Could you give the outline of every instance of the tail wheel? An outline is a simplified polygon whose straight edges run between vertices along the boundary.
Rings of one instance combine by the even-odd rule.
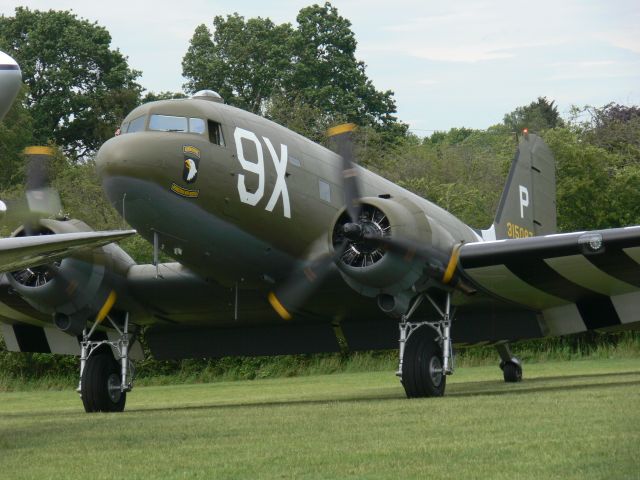
[[[430,329],[423,327],[414,331],[406,342],[402,368],[402,381],[407,397],[412,398],[444,396],[446,377],[443,373],[443,354]]]
[[[522,381],[522,370],[521,366],[513,362],[505,362],[502,368],[503,372],[504,381],[508,383],[516,383]]]
[[[126,400],[126,392],[121,392],[121,379],[120,368],[110,351],[104,351],[102,352],[97,352],[88,358],[83,371],[81,381],[81,396],[86,413],[97,412],[123,412]]]

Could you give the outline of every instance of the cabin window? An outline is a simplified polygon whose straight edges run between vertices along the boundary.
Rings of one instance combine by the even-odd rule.
[[[149,130],[169,132],[188,132],[188,123],[186,117],[182,117],[162,115],[152,115],[149,124]]]
[[[210,142],[217,145],[224,146],[225,144],[221,124],[212,120],[208,120],[208,126],[209,136]]]
[[[289,156],[289,163],[296,166],[301,167],[301,162],[298,158],[291,156]]]
[[[144,130],[145,121],[146,117],[144,115],[139,117],[138,117],[131,121],[126,132],[128,133],[132,133],[137,132]]]
[[[197,118],[189,118],[189,132],[194,133],[200,134],[204,134],[205,132],[205,123],[203,119]]]
[[[331,202],[331,188],[329,183],[325,181],[320,179],[319,182],[319,193],[320,199],[325,201],[327,202]]]

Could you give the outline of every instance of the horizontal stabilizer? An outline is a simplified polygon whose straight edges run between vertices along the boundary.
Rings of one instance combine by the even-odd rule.
[[[95,248],[115,242],[135,234],[135,230],[121,231],[84,232],[63,234],[34,236],[28,237],[16,237],[0,239],[0,273],[38,266],[69,256],[77,250],[85,248]]]
[[[460,248],[459,266],[460,272],[470,283],[494,297],[527,307],[541,313],[550,335],[570,334],[586,330],[621,327],[640,323],[640,313],[636,308],[640,298],[640,226],[503,240],[465,244]]]

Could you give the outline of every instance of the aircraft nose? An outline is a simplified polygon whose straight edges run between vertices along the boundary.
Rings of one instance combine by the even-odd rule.
[[[112,176],[143,177],[147,177],[162,166],[162,159],[151,154],[149,143],[144,140],[144,134],[124,134],[112,138],[105,142],[99,150],[96,157],[96,164],[98,175],[102,178]]]
[[[10,108],[18,93],[19,92],[22,81],[21,71],[16,61],[11,57],[5,53],[0,51],[0,121],[3,118]]]
[[[110,139],[101,146],[95,158],[96,167],[98,175],[102,179],[107,176],[112,176],[120,174],[127,174],[127,164],[131,162],[130,156],[127,152],[127,142],[125,136],[119,136]]]

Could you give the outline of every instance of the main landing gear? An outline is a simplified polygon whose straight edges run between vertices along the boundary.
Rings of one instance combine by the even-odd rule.
[[[120,412],[124,410],[126,399],[126,393],[132,390],[134,372],[133,365],[129,357],[129,346],[131,342],[131,336],[129,332],[129,317],[126,313],[122,330],[108,315],[107,318],[118,334],[118,338],[114,340],[106,340],[92,341],[91,338],[97,326],[96,322],[90,331],[84,330],[81,345],[80,372],[80,380],[77,390],[80,394],[86,412]]]
[[[501,358],[500,367],[503,372],[504,380],[505,382],[512,383],[520,382],[522,379],[522,365],[520,360],[512,354],[508,343],[496,344],[496,348]]]
[[[447,293],[443,308],[427,293],[419,295],[406,314],[402,316],[399,326],[400,331],[399,350],[399,366],[396,374],[400,379],[408,398],[442,396],[445,390],[446,376],[452,374],[454,367],[451,337],[450,337],[452,320],[451,309],[451,293]],[[425,298],[432,304],[439,316],[439,320],[431,322],[425,321],[411,323],[410,319]]]

